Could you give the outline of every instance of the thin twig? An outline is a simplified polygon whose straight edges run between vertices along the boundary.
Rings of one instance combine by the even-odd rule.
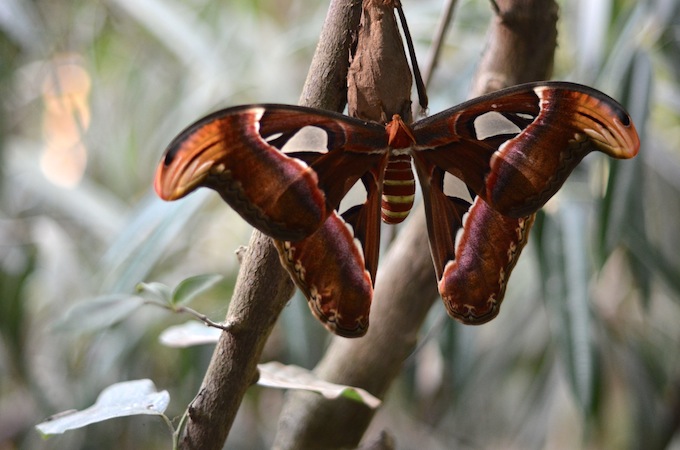
[[[424,65],[423,76],[425,86],[429,86],[431,81],[432,76],[437,66],[447,31],[449,26],[452,22],[453,16],[453,12],[457,3],[457,0],[447,0],[436,29],[428,55],[426,59],[426,64]]]
[[[175,313],[185,313],[193,316],[204,323],[205,325],[225,331],[229,331],[233,329],[233,325],[228,323],[223,323],[215,322],[205,315],[189,307],[180,305],[173,305],[169,303],[153,300],[148,300],[144,301],[144,305],[151,305],[163,308]]]
[[[174,309],[180,313],[187,313],[195,317],[206,324],[208,326],[220,329],[224,331],[231,331],[233,328],[233,324],[229,323],[219,323],[213,321],[205,315],[189,307],[184,306],[180,306]]]

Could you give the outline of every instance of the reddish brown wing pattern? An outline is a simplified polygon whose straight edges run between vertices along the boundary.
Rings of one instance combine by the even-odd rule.
[[[310,234],[319,227],[327,215],[324,195],[317,187],[318,181],[317,174],[296,159],[288,158],[280,152],[270,150],[270,146],[258,132],[259,122],[265,111],[261,106],[243,109],[236,109],[208,116],[185,130],[171,144],[156,175],[155,186],[160,197],[166,200],[178,199],[200,186],[210,187],[219,193],[230,206],[252,225],[269,235],[281,239],[297,239]],[[291,210],[296,211],[295,215],[290,214]]]
[[[350,338],[363,336],[368,328],[370,307],[379,254],[380,232],[380,202],[383,172],[387,163],[386,153],[372,169],[365,173],[359,183],[363,184],[367,193],[366,201],[349,209],[341,215],[335,211],[315,233],[298,242],[274,241],[280,255],[282,263],[305,296],[312,312],[328,329],[337,335]],[[312,168],[318,168],[323,161],[324,156],[298,155],[309,161]]]
[[[536,211],[557,192],[576,165],[591,151],[597,150],[616,158],[630,158],[636,155],[639,148],[638,136],[629,116],[619,104],[599,91],[573,83],[545,82],[518,86],[475,99],[414,124],[415,148],[413,155],[426,201],[432,253],[439,280],[439,289],[450,315],[466,324],[486,323],[497,315],[509,276],[525,244]],[[444,179],[450,173],[464,181],[477,195],[465,221],[462,217],[462,200],[445,192]],[[455,241],[447,233],[461,234]]]
[[[520,85],[472,100],[416,123],[412,127],[417,147],[425,154],[424,158],[463,180],[466,184],[500,213],[514,217],[524,217],[538,210],[557,192],[571,172],[586,154],[596,150],[615,158],[630,158],[636,155],[639,148],[639,141],[634,125],[625,110],[614,100],[599,91],[578,84],[562,82],[545,82]]]
[[[214,113],[189,126],[171,142],[156,173],[155,188],[160,197],[166,200],[176,200],[202,186],[211,188],[218,192],[228,204],[252,225],[275,239],[298,240],[310,235],[321,226],[353,183],[367,171],[381,155],[371,155],[370,151],[385,153],[386,140],[381,126],[363,122],[340,115],[307,108],[281,105],[252,105],[231,108]],[[302,159],[287,156],[281,148],[305,126],[318,128],[328,135],[327,148],[310,148],[309,153],[321,155],[318,170],[313,169]],[[342,179],[347,182],[327,184],[327,172],[332,172],[336,180]],[[353,150],[362,153],[356,157]]]
[[[458,244],[455,248],[455,257],[447,263],[438,285],[439,290],[449,315],[467,324],[483,324],[494,318],[498,314],[510,274],[516,263],[523,248],[527,242],[529,231],[534,221],[535,214],[520,219],[504,216],[494,210],[478,196],[471,207],[467,217],[463,219],[463,225]]]
[[[299,242],[274,241],[280,255],[282,263],[307,299],[312,312],[331,332],[344,337],[356,337],[364,335],[368,328],[370,307],[373,289],[373,281],[368,271],[364,269],[365,263],[361,247],[355,243],[353,234],[345,222],[337,213],[333,213],[315,233]]]
[[[497,315],[511,271],[524,245],[536,211],[560,188],[570,173],[586,154],[596,149],[618,159],[635,156],[640,143],[630,118],[618,103],[598,91],[572,83],[546,82],[518,86],[475,99],[408,126],[397,116],[385,126],[313,109],[281,105],[257,105],[229,108],[206,117],[186,129],[170,145],[156,175],[155,186],[159,195],[166,200],[178,199],[202,185],[214,189],[252,225],[274,238],[283,264],[307,298],[312,312],[334,333],[351,338],[365,334],[379,254],[381,197],[385,221],[398,224],[407,214],[414,196],[409,156],[413,158],[423,193],[432,255],[441,294],[451,316],[467,324],[485,323]],[[338,214],[340,201],[355,183],[365,186],[367,201]],[[292,143],[307,129],[321,133],[322,141]],[[462,193],[453,189],[455,176],[466,184]]]
[[[177,199],[202,186],[213,189],[249,223],[275,239],[282,263],[307,298],[312,312],[335,334],[350,337],[361,336],[366,332],[379,246],[379,222],[382,173],[388,154],[386,133],[383,126],[313,109],[281,105],[252,105],[226,109],[207,116],[184,130],[169,146],[156,174],[155,187],[160,197],[167,200]],[[367,202],[354,208],[345,220],[334,211],[347,192],[362,177],[369,195]],[[306,140],[305,132],[322,136],[320,142]],[[355,242],[354,227],[360,246]]]

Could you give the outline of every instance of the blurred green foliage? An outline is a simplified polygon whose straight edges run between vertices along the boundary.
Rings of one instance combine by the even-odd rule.
[[[155,166],[167,142],[188,123],[217,107],[250,102],[296,102],[325,14],[326,2],[298,1],[119,0],[71,2],[4,0],[0,13],[0,333],[0,448],[169,448],[166,426],[153,418],[117,419],[42,441],[33,426],[54,412],[91,405],[103,388],[118,381],[149,378],[172,395],[167,415],[180,416],[199,387],[212,351],[210,346],[179,350],[163,347],[156,338],[165,327],[187,320],[157,308],[143,307],[124,319],[93,330],[86,314],[59,327],[69,310],[104,295],[132,295],[138,282],[159,280],[171,286],[196,274],[220,273],[225,279],[191,304],[216,321],[223,319],[239,265],[233,251],[247,243],[249,227],[213,195],[201,193],[168,205],[156,199],[150,188]],[[434,308],[423,332],[424,342],[410,359],[373,424],[394,433],[400,448],[679,448],[680,404],[680,160],[680,5],[674,0],[604,0],[600,2],[562,2],[555,78],[591,84],[620,100],[628,108],[641,135],[642,149],[634,161],[613,162],[598,156],[589,157],[539,217],[533,235],[510,282],[502,315],[487,326],[468,328],[446,318],[441,304]],[[464,100],[492,11],[486,2],[461,1],[430,90],[432,113]],[[312,318],[302,300],[296,297],[281,318],[265,352],[265,358],[312,367],[322,355],[329,335]],[[228,443],[228,448],[269,448],[283,396],[279,391],[253,387],[246,398]],[[440,1],[404,2],[419,54],[425,55],[441,6]]]

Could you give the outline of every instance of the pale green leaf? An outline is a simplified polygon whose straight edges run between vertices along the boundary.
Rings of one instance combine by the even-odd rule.
[[[295,365],[287,365],[277,362],[270,362],[265,364],[259,364],[258,368],[260,372],[260,377],[257,383],[264,386],[286,389],[296,389],[307,390],[317,392],[327,398],[332,399],[340,397],[344,397],[361,402],[372,408],[376,408],[380,405],[381,400],[375,397],[363,389],[359,388],[331,383],[317,377],[314,373]]]
[[[68,310],[64,316],[54,324],[54,328],[58,330],[64,330],[84,332],[107,328],[117,323],[126,318],[137,310],[144,304],[144,300],[140,297],[126,294],[109,294],[100,296],[90,300],[86,300],[76,304]]]
[[[184,348],[198,345],[213,344],[217,342],[221,333],[221,330],[193,320],[180,325],[172,326],[164,330],[159,337],[159,341],[163,344],[170,347]]]
[[[173,296],[171,289],[166,285],[162,283],[158,282],[148,282],[150,283],[140,282],[136,288],[137,292],[142,294],[146,294],[150,297],[163,303],[171,304]]]
[[[213,287],[223,279],[222,275],[214,274],[205,274],[191,277],[181,281],[172,294],[172,303],[176,305],[187,304],[193,300],[199,295]]]
[[[157,391],[153,382],[147,379],[137,380],[117,383],[106,388],[101,392],[94,405],[81,411],[67,412],[59,414],[35,426],[40,433],[46,436],[64,433],[66,431],[83,427],[95,423],[118,417],[137,415],[162,415],[169,403],[170,398],[167,391]]]

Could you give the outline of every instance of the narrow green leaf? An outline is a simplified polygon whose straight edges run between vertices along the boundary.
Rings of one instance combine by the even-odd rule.
[[[197,217],[195,213],[203,206],[209,197],[208,192],[199,191],[188,198],[177,202],[162,202],[154,195],[145,196],[130,214],[129,220],[112,243],[103,258],[99,269],[102,279],[103,288],[107,291],[126,292],[134,288],[138,281],[146,278],[163,254],[186,228],[187,224]]]
[[[171,289],[166,285],[162,283],[158,282],[148,282],[150,283],[140,282],[136,287],[137,292],[141,294],[145,294],[150,297],[163,303],[172,304],[173,295]]]
[[[182,281],[179,284],[174,290],[172,294],[171,300],[174,305],[184,305],[189,303],[195,299],[199,295],[213,287],[223,279],[222,275],[214,274],[193,276]]]
[[[643,167],[646,156],[646,124],[649,117],[653,76],[650,58],[646,51],[641,50],[628,55],[626,70],[619,74],[621,82],[617,91],[613,93],[629,111],[641,139],[641,147],[639,155],[631,161],[607,161],[609,175],[604,196],[601,202],[598,229],[598,261],[601,266],[612,251],[620,242],[623,232],[635,222],[642,223],[644,219]]]
[[[649,242],[645,235],[638,230],[630,229],[627,233],[626,243],[635,257],[639,260],[641,266],[645,267],[663,281],[667,288],[673,292],[672,298],[680,302],[680,270],[676,267],[665,257],[661,251]]]
[[[566,334],[566,361],[571,383],[578,402],[584,411],[590,411],[593,402],[594,368],[594,352],[592,348],[590,302],[589,290],[590,270],[587,236],[588,232],[588,204],[579,201],[569,200],[562,203],[559,217],[562,224],[564,250],[566,298],[566,313],[564,317],[565,325],[563,330]]]
[[[80,332],[87,332],[107,328],[119,322],[129,316],[144,304],[144,299],[140,297],[126,294],[110,294],[97,297],[93,299],[80,302],[69,309],[54,325],[54,329],[62,331],[66,330]]]

